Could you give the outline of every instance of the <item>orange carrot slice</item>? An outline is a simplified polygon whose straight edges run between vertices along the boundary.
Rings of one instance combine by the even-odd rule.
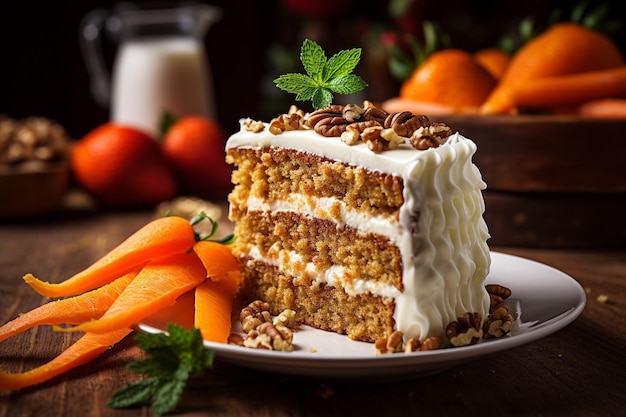
[[[132,330],[128,328],[122,328],[99,334],[87,333],[67,349],[49,362],[37,368],[21,373],[9,373],[0,371],[0,390],[8,391],[15,390],[41,383],[81,365],[86,363],[97,357],[106,350],[127,336]]]
[[[206,279],[206,272],[199,259],[193,254],[182,253],[160,258],[148,263],[113,303],[109,309],[97,320],[89,321],[70,328],[53,327],[58,331],[81,331],[99,333],[103,333],[123,327],[129,327],[141,321],[146,317],[164,308],[172,305],[179,296],[193,288]]]
[[[229,247],[212,241],[200,241],[194,245],[193,250],[202,262],[207,272],[208,280],[199,285],[195,291],[195,303],[194,326],[200,330],[204,340],[227,343],[231,328],[231,316],[233,301],[241,280],[240,268],[237,260]]]
[[[195,289],[188,291],[176,299],[175,303],[171,306],[166,307],[143,319],[142,324],[158,328],[162,327],[165,324],[172,322],[188,330],[192,328],[194,324],[194,313]]]
[[[42,295],[52,297],[60,297],[76,295],[93,289],[108,283],[153,259],[167,255],[185,252],[191,248],[195,242],[194,230],[188,220],[175,216],[170,216],[154,220],[143,227],[136,232],[102,258],[83,271],[60,283],[51,283],[42,281],[29,274],[23,277],[27,284]]]
[[[214,281],[208,280],[196,287],[195,294],[195,305],[194,326],[199,329],[204,340],[222,343],[227,343],[231,328],[231,318],[233,302],[240,280],[240,274],[237,270],[225,274],[225,278],[219,281]]]
[[[193,251],[201,261],[207,272],[207,277],[214,281],[220,281],[225,277],[225,273],[229,271],[239,271],[239,263],[229,247],[219,243],[211,241],[199,241],[194,244]]]
[[[0,341],[4,340],[35,326],[46,324],[78,324],[88,320],[96,319],[103,315],[121,293],[137,275],[138,271],[133,271],[117,279],[109,284],[78,296],[49,302],[25,313],[0,327]]]

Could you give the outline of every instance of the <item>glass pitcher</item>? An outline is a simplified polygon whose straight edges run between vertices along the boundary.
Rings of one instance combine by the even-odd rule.
[[[80,33],[81,49],[90,78],[92,95],[99,104],[110,107],[111,120],[118,123],[134,126],[156,136],[164,111],[179,116],[187,114],[198,114],[214,118],[215,112],[211,72],[203,41],[210,25],[221,18],[221,9],[203,4],[186,5],[167,9],[140,9],[124,2],[110,11],[100,9],[94,10],[86,15],[81,22]],[[102,42],[103,32],[112,37],[118,44],[111,77],[104,58]]]

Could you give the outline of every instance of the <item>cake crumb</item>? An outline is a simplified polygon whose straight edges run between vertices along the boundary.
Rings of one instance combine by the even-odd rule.
[[[317,353],[318,351],[319,350],[315,347],[311,347],[310,350],[311,353]]]
[[[601,303],[607,303],[609,296],[605,294],[601,294],[597,296],[596,300]]]

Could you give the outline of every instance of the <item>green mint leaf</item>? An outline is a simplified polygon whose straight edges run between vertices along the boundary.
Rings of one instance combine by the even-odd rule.
[[[129,364],[127,368],[135,373],[142,374],[152,377],[168,377],[174,373],[178,367],[178,355],[170,349],[150,349],[150,357],[138,360]]]
[[[326,55],[320,45],[315,42],[308,39],[305,39],[301,48],[300,58],[304,68],[307,73],[311,78],[320,80],[317,78],[322,75],[322,74],[327,61]]]
[[[323,49],[313,41],[306,39],[301,48],[300,58],[307,74],[284,74],[273,80],[277,87],[284,91],[295,94],[297,101],[311,100],[315,110],[332,105],[333,93],[344,94],[351,94],[366,88],[367,84],[358,76],[351,74],[356,67],[361,57],[361,49],[357,48],[341,51],[327,59]]]
[[[298,94],[297,92],[296,101],[306,101],[311,100],[313,96],[315,93],[319,88],[313,87],[309,87],[304,89],[300,92]]]
[[[353,49],[341,51],[330,58],[324,68],[324,72],[323,77],[324,81],[328,81],[338,77],[344,76],[350,74],[354,69],[360,60],[361,52],[361,48],[355,48]]]
[[[290,93],[298,94],[310,88],[318,88],[320,85],[312,78],[306,75],[302,74],[292,73],[282,75],[276,79],[274,81],[277,87],[281,89]]]
[[[332,102],[333,96],[329,90],[325,89],[318,89],[315,93],[312,98],[313,106],[316,109],[321,109],[330,106]]]
[[[124,408],[141,405],[149,403],[157,392],[159,387],[159,381],[156,379],[148,379],[144,380],[140,380],[129,383],[115,392],[107,405],[112,408]]]
[[[176,407],[180,400],[183,392],[187,384],[185,380],[174,379],[163,383],[155,395],[152,405],[152,410],[157,414],[162,416],[172,411]]]
[[[128,364],[129,369],[136,373],[146,375],[151,378],[129,383],[114,393],[109,404],[114,408],[121,408],[152,403],[152,408],[155,413],[161,415],[167,414],[175,408],[178,403],[185,388],[192,379],[200,376],[208,369],[212,368],[215,353],[205,347],[200,331],[196,327],[189,330],[171,323],[167,327],[167,334],[156,334],[144,333],[138,334],[135,338],[140,347],[150,355],[146,358]]]
[[[328,88],[333,92],[340,94],[351,94],[355,93],[364,89],[368,85],[360,77],[354,74],[348,74],[335,78],[328,83]]]

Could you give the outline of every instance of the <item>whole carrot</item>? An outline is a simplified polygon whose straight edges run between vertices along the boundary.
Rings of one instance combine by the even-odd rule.
[[[54,327],[58,331],[81,331],[99,333],[103,333],[120,328],[133,326],[152,314],[166,307],[173,305],[178,297],[197,286],[206,279],[206,272],[200,260],[193,254],[182,253],[159,258],[146,264],[136,277],[124,290],[105,313],[97,320],[88,321],[73,327],[66,328]]]
[[[169,216],[156,219],[147,224],[132,235],[102,258],[87,268],[61,283],[52,283],[41,281],[28,273],[23,279],[36,291],[45,296],[54,297],[62,297],[76,295],[103,285],[154,259],[167,255],[185,252],[191,248],[195,242],[195,236],[193,228],[189,221],[183,218],[175,216]]]
[[[52,378],[90,361],[95,358],[129,334],[132,330],[129,328],[122,328],[99,334],[87,333],[55,358],[49,362],[37,368],[21,373],[9,373],[0,371],[0,390],[7,391],[17,390],[44,382]]]
[[[537,107],[550,107],[568,104],[572,105],[597,99],[608,98],[626,97],[626,66],[621,66],[604,70],[586,72],[568,75],[549,77],[531,80],[517,85],[511,88],[511,97],[516,106]]]
[[[48,324],[78,324],[88,320],[96,319],[103,315],[120,294],[137,275],[138,271],[133,271],[119,278],[107,285],[77,296],[53,301],[42,305],[19,316],[13,320],[0,327],[0,342],[37,325]]]
[[[576,114],[582,117],[612,119],[626,119],[626,98],[610,98],[606,99],[593,100],[581,104],[576,110]]]
[[[598,32],[575,23],[563,22],[555,24],[544,33],[536,37],[523,46],[512,58],[504,74],[496,87],[487,98],[480,108],[480,113],[489,114],[516,113],[517,109],[511,95],[512,88],[529,80],[607,69],[624,65],[624,57],[615,43],[608,37]]]

